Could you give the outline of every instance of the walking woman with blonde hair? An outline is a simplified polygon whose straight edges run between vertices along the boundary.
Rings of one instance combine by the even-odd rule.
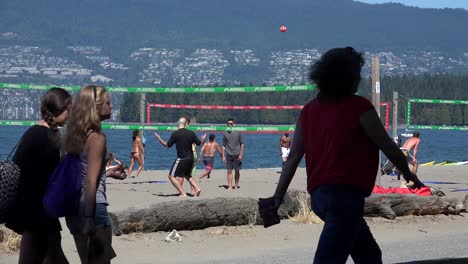
[[[108,204],[106,194],[106,175],[105,171],[106,157],[106,137],[101,128],[101,122],[110,118],[111,106],[109,94],[103,86],[88,85],[80,90],[75,100],[65,136],[64,148],[66,153],[80,155],[82,167],[82,193],[80,202],[79,215],[66,218],[68,227],[73,235],[77,249],[82,263],[109,263],[116,255],[112,247],[112,240],[111,225],[107,209]]]
[[[55,87],[46,92],[41,101],[41,114],[42,118],[37,125],[33,126],[26,131],[17,147],[13,160],[20,167],[20,180],[15,205],[9,212],[6,221],[6,226],[17,233],[22,235],[19,259],[19,263],[68,263],[61,246],[61,226],[58,219],[49,216],[45,210],[42,203],[50,177],[60,160],[60,137],[58,126],[62,126],[67,121],[72,102],[71,95],[63,89]]]

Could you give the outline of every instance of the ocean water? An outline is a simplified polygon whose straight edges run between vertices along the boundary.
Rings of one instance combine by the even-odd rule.
[[[417,157],[418,161],[421,163],[432,161],[440,162],[445,161],[463,161],[468,160],[468,131],[424,130],[420,130],[421,134],[421,143]],[[243,168],[247,169],[264,168],[274,168],[281,167],[282,162],[279,149],[279,140],[281,135],[277,134],[243,134],[245,144]],[[175,146],[169,149],[164,148],[157,140],[154,135],[154,131],[145,131],[146,143],[146,150],[145,169],[150,170],[168,170],[176,156]],[[105,130],[108,141],[108,151],[114,152],[119,160],[128,165],[131,148],[132,136],[132,131],[128,130]],[[3,159],[6,157],[28,127],[14,126],[5,126],[0,128],[0,155]],[[219,169],[224,167],[219,156],[216,156],[214,168]],[[163,139],[168,140],[170,136],[170,132],[159,132]],[[217,143],[222,144],[222,133],[215,133]],[[197,167],[199,170],[203,170],[203,164],[199,163]],[[304,162],[301,162],[300,166],[304,167]],[[201,149],[197,146],[197,153]],[[406,133],[403,130],[398,133]],[[202,136],[199,132],[197,136]]]

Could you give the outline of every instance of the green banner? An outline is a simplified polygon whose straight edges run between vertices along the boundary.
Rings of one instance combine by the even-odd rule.
[[[65,89],[69,91],[79,91],[81,87],[79,86],[64,86],[48,85],[44,85],[24,84],[18,84],[4,83],[0,83],[0,88],[18,89],[31,90],[46,90],[50,89],[54,87],[60,87]]]
[[[277,92],[300,91],[311,91],[316,89],[315,85],[297,85],[295,86],[260,86],[238,87],[204,87],[196,88],[192,87],[178,88],[171,88],[157,87],[153,88],[149,87],[105,87],[110,92],[140,93],[233,93],[256,92]],[[22,84],[0,83],[0,88],[20,89],[29,90],[47,90],[56,86],[52,85],[44,85]],[[80,87],[78,86],[58,86],[70,91],[79,91]]]
[[[232,128],[233,131],[248,132],[294,132],[295,128],[294,124],[290,126],[286,125],[282,125],[278,126],[236,126]],[[178,129],[177,126],[158,125],[156,126],[129,125],[125,124],[105,124],[105,123],[101,125],[103,129],[113,129],[136,130],[142,129],[146,130],[165,131],[174,131]],[[188,126],[187,129],[200,132],[207,131],[226,131],[227,127],[225,126],[216,126],[202,125],[198,126],[194,125],[195,126]]]
[[[442,130],[455,130],[464,131],[468,130],[468,127],[464,126],[450,126],[420,125],[412,125],[411,122],[411,103],[423,103],[446,104],[468,104],[468,100],[450,100],[428,99],[423,99],[409,98],[407,104],[407,117],[406,115],[407,121],[407,128],[412,129],[419,129]]]
[[[409,102],[418,103],[426,103],[443,104],[468,104],[468,101],[466,100],[450,100],[432,99],[420,99],[413,98],[409,99]]]
[[[407,127],[410,129],[422,129],[441,130],[453,130],[468,131],[468,127],[466,126],[438,126],[420,125],[411,125]]]
[[[407,103],[407,126],[410,126],[411,110],[411,104],[410,99]]]
[[[115,124],[103,123],[102,126],[103,129],[112,129],[133,130],[137,130],[142,129],[146,130],[163,131],[174,131],[178,129],[177,126],[157,125],[158,126],[149,125],[151,126],[146,126],[135,124]],[[278,126],[238,126],[232,127],[233,131],[250,132],[294,132],[296,126],[292,125],[282,125]],[[198,126],[188,126],[187,129],[194,131],[226,131],[227,126],[203,125]],[[0,120],[0,126],[32,126],[38,123],[37,121],[30,121]]]
[[[25,121],[17,120],[19,121],[13,120],[0,120],[0,125],[3,126],[32,126],[38,123],[37,121]]]

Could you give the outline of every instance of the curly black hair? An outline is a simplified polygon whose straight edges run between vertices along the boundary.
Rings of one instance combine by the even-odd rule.
[[[311,67],[309,76],[310,80],[316,84],[319,90],[318,98],[336,99],[351,95],[357,92],[357,89],[361,79],[360,75],[362,66],[364,65],[364,60],[362,54],[357,52],[351,47],[347,47],[343,48],[335,48],[328,51],[315,63]]]

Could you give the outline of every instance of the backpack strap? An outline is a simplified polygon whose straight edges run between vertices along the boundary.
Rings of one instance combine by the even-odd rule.
[[[95,133],[97,132],[92,129],[91,129],[87,131],[85,141],[86,142],[90,135],[94,133]]]
[[[91,129],[89,131],[88,129],[86,136],[86,140],[91,134],[95,133],[95,131]]]

